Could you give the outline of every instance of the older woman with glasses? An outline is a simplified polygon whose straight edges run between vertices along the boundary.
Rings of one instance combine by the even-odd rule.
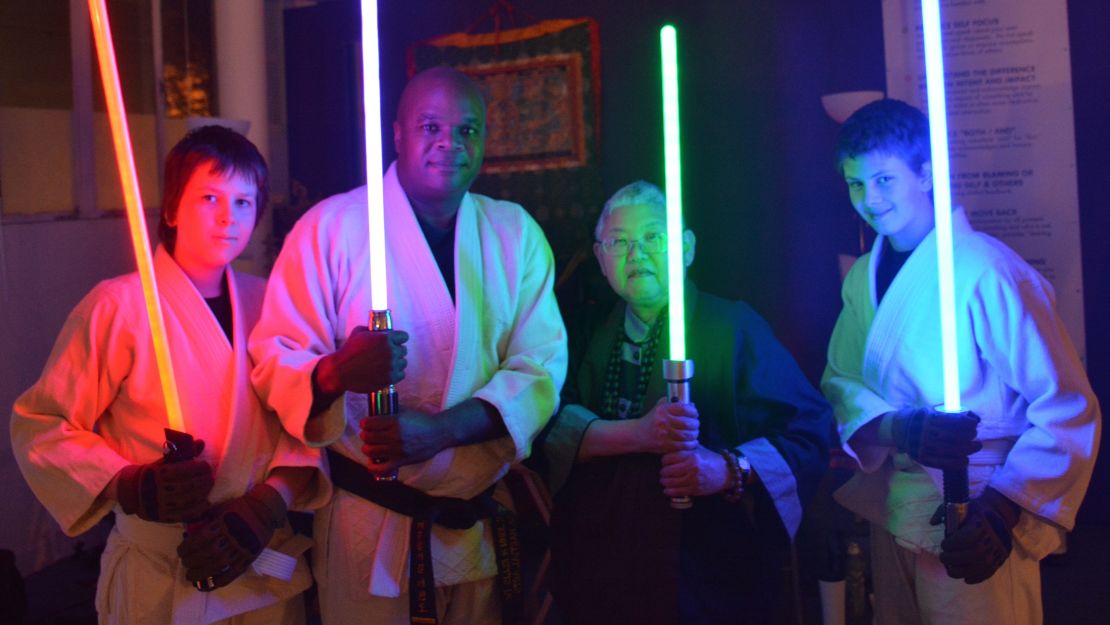
[[[658,187],[639,180],[619,190],[606,204],[596,226],[594,251],[609,285],[622,300],[608,313],[571,331],[585,332],[584,353],[572,354],[562,408],[542,435],[535,461],[547,474],[555,497],[552,521],[553,590],[560,610],[571,623],[770,623],[784,554],[826,464],[832,425],[830,409],[759,315],[745,304],[702,293],[686,281],[687,353],[697,364],[689,404],[666,402],[660,362],[667,352],[666,324],[668,292],[665,198]],[[683,232],[684,265],[693,262],[696,241],[692,230]],[[692,510],[673,510],[668,497],[692,496]]]

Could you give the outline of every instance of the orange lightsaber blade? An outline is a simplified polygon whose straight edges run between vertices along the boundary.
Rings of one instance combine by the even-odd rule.
[[[164,395],[169,427],[180,432],[185,431],[180,402],[167,340],[146,226],[119,78],[105,0],[88,0],[95,43],[112,135],[134,252],[143,290],[155,351],[156,360]]]

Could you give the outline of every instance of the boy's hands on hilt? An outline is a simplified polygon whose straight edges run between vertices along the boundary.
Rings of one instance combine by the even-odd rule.
[[[229,584],[246,571],[270,541],[275,531],[284,525],[287,511],[285,500],[273,487],[263,483],[255,485],[244,495],[213,506],[202,518],[188,525],[183,542],[176,549],[186,570],[186,578],[202,591],[211,591]]]
[[[940,559],[950,577],[963,580],[969,584],[977,584],[990,578],[1005,562],[1012,550],[1012,531],[1020,517],[1021,508],[1002,494],[988,486],[982,494],[968,504],[967,516],[956,531],[942,541]],[[934,526],[943,522],[944,511],[943,504],[931,522]]]
[[[166,457],[151,463],[124,467],[115,478],[116,499],[124,513],[134,515],[148,521],[171,523],[187,521],[200,517],[210,506],[207,497],[214,484],[214,478],[211,467],[208,463],[195,457],[187,460],[167,461]],[[199,455],[205,444],[199,439],[195,443],[195,454]]]
[[[982,448],[982,443],[975,439],[980,418],[972,412],[958,413],[946,413],[924,408],[908,408],[889,413],[890,425],[890,436],[897,449],[905,453],[922,465],[943,470],[967,468],[969,456]]]

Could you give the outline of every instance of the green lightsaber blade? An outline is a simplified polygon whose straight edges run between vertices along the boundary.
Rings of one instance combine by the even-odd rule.
[[[662,58],[664,149],[665,161],[665,188],[667,208],[667,232],[669,299],[668,306],[670,351],[670,359],[677,361],[685,360],[685,330],[682,234],[682,198],[678,74],[676,31],[673,25],[664,25],[660,32]]]
[[[664,25],[660,32],[661,45],[666,202],[667,216],[669,358],[663,361],[663,376],[667,383],[668,401],[691,403],[689,380],[693,377],[693,361],[685,358],[685,324],[682,234],[682,200],[677,48],[676,31],[673,25]],[[670,504],[674,509],[688,509],[693,505],[690,497],[672,497]]]

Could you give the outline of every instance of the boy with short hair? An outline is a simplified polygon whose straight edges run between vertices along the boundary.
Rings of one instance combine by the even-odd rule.
[[[1078,357],[1056,313],[1054,291],[1045,279],[1000,241],[972,229],[962,209],[953,212],[960,396],[968,415],[946,415],[934,409],[943,403],[943,373],[939,362],[940,326],[936,296],[938,287],[928,123],[922,112],[898,100],[881,100],[864,106],[843,124],[835,154],[856,211],[879,235],[871,252],[854,264],[843,285],[844,306],[832,335],[822,389],[834,407],[844,448],[863,469],[835,495],[840,503],[871,521],[876,623],[1041,623],[1039,560],[1054,550],[1071,527],[1089,482],[1099,442],[1100,411]],[[941,471],[967,468],[972,497],[965,522],[947,539],[935,513],[942,500]]]
[[[116,516],[102,559],[96,599],[99,623],[218,623],[293,625],[305,621],[301,594],[312,582],[303,554],[311,541],[294,537],[286,518],[287,507],[316,508],[330,497],[330,484],[320,469],[321,456],[284,434],[277,420],[263,409],[250,384],[246,338],[259,314],[266,280],[234,272],[230,265],[247,244],[267,197],[267,166],[252,142],[226,127],[208,126],[191,131],[167,155],[159,246],[152,259],[187,432],[197,438],[193,458],[173,462],[162,456],[167,418],[141,286],[136,272],[101,282],[71,311],[39,380],[15,402],[11,422],[13,452],[31,488],[69,536],[85,532],[112,511]],[[251,566],[266,546],[294,557],[290,580],[257,574]]]

